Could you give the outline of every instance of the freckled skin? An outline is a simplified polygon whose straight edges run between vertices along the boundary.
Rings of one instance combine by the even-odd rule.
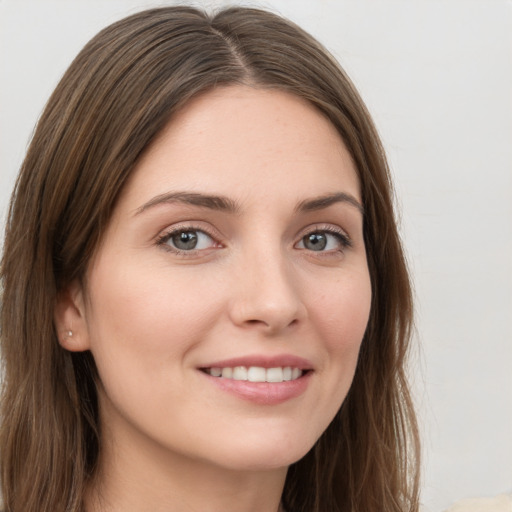
[[[278,502],[287,466],[303,456],[326,428],[344,400],[352,380],[370,309],[371,291],[362,230],[362,214],[352,205],[341,202],[317,211],[296,213],[299,202],[341,191],[360,199],[359,183],[352,160],[333,126],[310,105],[284,92],[233,86],[212,91],[193,100],[174,118],[139,163],[122,194],[102,244],[87,273],[88,297],[78,294],[79,320],[73,321],[76,349],[90,349],[98,366],[101,420],[105,445],[101,460],[105,491],[112,503],[121,503],[123,493],[142,503],[152,503],[147,494],[159,495],[158,503],[177,503],[188,492],[186,503],[198,503],[191,484],[206,476],[222,488],[221,482],[244,481],[251,490],[245,510],[276,510],[268,504]],[[306,392],[279,405],[267,406],[243,400],[212,385],[198,369],[209,362],[254,354],[292,354],[309,360],[314,366]],[[135,215],[136,210],[156,196],[174,190],[227,197],[240,207],[235,214],[181,203],[159,204]],[[156,243],[174,228],[204,230],[199,250],[176,254],[171,241]],[[306,249],[303,239],[310,231],[337,228],[350,238],[351,247],[344,247],[330,234],[327,252]],[[215,491],[201,510],[216,510]],[[169,482],[180,482],[179,492]],[[151,478],[151,491],[143,484]]]

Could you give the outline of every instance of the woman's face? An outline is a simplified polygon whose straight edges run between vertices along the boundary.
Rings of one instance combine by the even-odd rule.
[[[191,101],[170,123],[138,164],[120,199],[102,243],[88,271],[86,297],[79,291],[75,303],[79,318],[72,321],[74,350],[90,349],[98,366],[100,411],[103,428],[121,449],[158,449],[159,456],[211,463],[233,469],[266,469],[284,467],[304,456],[324,431],[340,407],[350,387],[370,309],[371,289],[363,238],[360,188],[353,162],[334,127],[310,105],[288,93],[235,86],[215,90]]]

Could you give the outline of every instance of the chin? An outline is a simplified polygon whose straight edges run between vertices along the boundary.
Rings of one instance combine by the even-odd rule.
[[[216,461],[223,461],[222,465],[231,469],[241,471],[263,471],[274,470],[280,468],[286,468],[304,457],[310,451],[317,439],[301,439],[296,435],[277,436],[275,434],[264,439],[257,439],[251,440],[246,437],[239,439],[235,446],[225,446],[225,449],[216,456]]]
[[[295,453],[284,454],[276,453],[276,451],[269,451],[269,453],[250,454],[243,457],[238,457],[236,456],[228,459],[222,466],[235,471],[254,472],[259,472],[272,471],[280,469],[287,468],[302,458],[309,450],[299,451]]]

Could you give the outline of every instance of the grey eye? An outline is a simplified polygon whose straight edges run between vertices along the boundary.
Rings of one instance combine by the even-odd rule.
[[[325,231],[317,231],[311,232],[304,236],[298,243],[296,247],[300,249],[304,249],[316,252],[323,252],[335,250],[343,250],[343,249],[351,246],[351,243],[347,236],[341,233]]]
[[[302,242],[304,248],[309,250],[316,251],[323,251],[327,246],[328,241],[326,233],[314,232],[316,233],[311,233],[303,237]],[[333,238],[335,236],[331,235]]]
[[[199,230],[181,230],[170,235],[166,243],[177,250],[186,251],[205,249],[212,246],[214,242],[210,236]]]
[[[197,244],[198,238],[196,233],[192,231],[187,231],[185,232],[181,232],[176,234],[171,237],[171,241],[176,248],[182,250],[191,250],[195,248]]]

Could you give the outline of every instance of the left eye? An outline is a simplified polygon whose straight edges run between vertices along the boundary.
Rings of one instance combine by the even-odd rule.
[[[206,249],[213,246],[215,242],[209,235],[202,231],[198,230],[181,230],[168,234],[162,242],[174,249],[181,251],[188,251]]]
[[[305,249],[317,252],[333,250],[345,247],[349,244],[347,238],[340,234],[336,233],[330,233],[326,231],[315,231],[304,236],[296,246],[300,249]]]

